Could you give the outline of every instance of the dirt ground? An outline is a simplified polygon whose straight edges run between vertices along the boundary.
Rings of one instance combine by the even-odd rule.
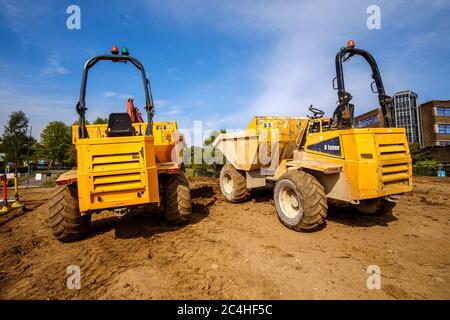
[[[63,244],[53,239],[45,223],[48,206],[46,201],[51,189],[33,189],[21,191],[27,207],[0,216],[0,298],[5,299],[450,299],[450,178],[415,178],[414,191],[404,196],[392,213],[382,217],[368,217],[347,209],[330,209],[325,229],[312,233],[299,233],[288,229],[278,222],[270,190],[256,193],[251,201],[241,204],[226,203],[220,192],[217,179],[203,178],[191,180],[194,211],[191,223],[181,227],[169,226],[156,215],[142,215],[115,217],[108,212],[94,216],[91,231],[87,238],[75,243]],[[66,270],[69,265],[78,265],[81,270],[81,290],[69,290],[66,286]],[[371,265],[378,265],[381,270],[381,289],[368,290],[366,283],[368,276],[367,267]]]

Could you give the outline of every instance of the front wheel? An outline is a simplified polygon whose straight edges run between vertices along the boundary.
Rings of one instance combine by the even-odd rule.
[[[91,221],[91,215],[86,215],[82,216],[79,210],[78,199],[77,186],[75,185],[61,186],[57,187],[53,193],[50,201],[49,208],[48,225],[51,229],[54,236],[61,242],[69,242],[81,239],[88,231]]]
[[[191,194],[188,180],[183,172],[168,175],[164,180],[163,184],[164,193],[163,197],[164,201],[164,215],[166,220],[170,223],[178,224],[187,222],[190,216],[192,209],[191,198]]]
[[[235,167],[230,164],[225,164],[220,173],[220,186],[222,193],[227,201],[237,203],[246,201],[250,196],[250,191],[247,187],[247,184],[244,172],[238,171]]]
[[[276,209],[280,221],[286,226],[297,231],[313,231],[319,228],[325,221],[328,207],[326,195],[323,186],[319,183],[315,177],[302,171],[289,171],[279,178],[275,186],[274,193],[274,197]]]

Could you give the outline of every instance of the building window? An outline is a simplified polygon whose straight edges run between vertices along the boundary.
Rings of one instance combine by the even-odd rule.
[[[367,126],[376,125],[378,124],[378,116],[376,115],[369,117],[358,121],[355,126],[355,127],[360,128],[369,127]]]
[[[450,134],[450,124],[438,124],[438,133],[443,134]]]
[[[417,94],[411,91],[406,92],[398,93],[393,95],[394,121],[394,125],[397,127],[404,127],[407,131],[407,137],[409,143],[420,143],[420,138],[419,134],[420,130],[419,116],[417,108]]]
[[[437,116],[450,116],[450,108],[446,107],[437,107]]]
[[[437,145],[442,146],[450,146],[450,141],[437,141]]]

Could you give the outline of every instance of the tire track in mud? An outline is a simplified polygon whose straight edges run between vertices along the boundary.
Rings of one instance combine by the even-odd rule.
[[[82,241],[66,244],[54,240],[45,224],[47,206],[43,205],[21,215],[5,216],[11,220],[0,226],[0,298],[45,299],[96,299],[100,298],[175,299],[261,298],[265,299],[294,298],[441,298],[450,297],[450,261],[445,249],[450,243],[450,220],[448,204],[437,205],[450,197],[450,188],[441,180],[419,179],[413,193],[406,195],[394,212],[393,217],[374,218],[358,216],[351,212],[330,212],[327,227],[322,231],[309,234],[297,233],[283,227],[278,221],[270,193],[256,193],[248,203],[232,204],[225,202],[219,191],[217,180],[201,178],[192,180],[193,216],[190,225],[174,227],[167,225],[159,216],[140,214],[118,218],[105,211],[94,217],[90,234]],[[382,267],[383,290],[366,291],[366,266],[375,263]],[[66,267],[73,264],[81,267],[81,290],[69,290],[66,286]],[[425,192],[428,188],[441,191],[438,195]],[[37,191],[33,190],[28,199],[38,199]]]
[[[89,292],[83,292],[87,297],[110,296],[114,297],[122,295],[116,293],[128,289],[132,289],[128,282],[140,282],[140,290],[146,291],[142,283],[145,283],[147,287],[152,287],[156,297],[165,297],[173,291],[185,292],[188,297],[192,288],[184,286],[183,275],[187,274],[186,283],[193,277],[191,272],[186,273],[186,269],[194,269],[191,259],[196,260],[202,254],[197,251],[190,251],[188,247],[192,242],[192,238],[198,239],[203,236],[196,231],[190,230],[190,225],[183,227],[175,227],[169,226],[157,216],[153,215],[138,214],[129,217],[117,218],[111,217],[96,219],[93,223],[92,231],[87,241],[82,241],[83,249],[69,258],[75,261],[80,260],[80,266],[83,277],[83,282]],[[201,221],[205,216],[207,209],[204,205],[196,203],[194,198],[193,224]],[[160,240],[170,234],[170,240]],[[161,287],[155,287],[155,283],[161,283]],[[174,282],[173,278],[182,280]],[[110,287],[115,288],[111,293]],[[137,299],[136,292],[132,292]],[[145,276],[145,279],[139,279]]]

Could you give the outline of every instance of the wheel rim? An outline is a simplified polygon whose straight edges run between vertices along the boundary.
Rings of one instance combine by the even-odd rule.
[[[279,193],[279,201],[280,207],[282,211],[285,216],[291,219],[295,218],[298,216],[303,214],[303,209],[301,205],[301,200],[299,196],[295,190],[292,187],[284,185]]]
[[[233,181],[230,174],[226,173],[228,174],[225,174],[222,180],[222,182],[223,188],[226,194],[232,194],[234,189]]]

